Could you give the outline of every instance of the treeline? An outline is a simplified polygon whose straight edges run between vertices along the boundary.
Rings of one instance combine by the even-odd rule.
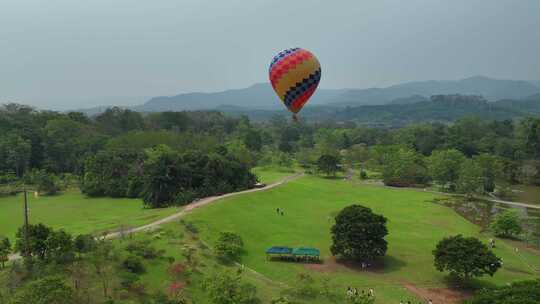
[[[90,118],[79,112],[62,113],[50,111],[38,111],[30,107],[16,104],[8,104],[0,108],[0,186],[0,193],[15,193],[24,185],[30,185],[44,194],[54,194],[69,186],[80,186],[83,192],[91,196],[142,197],[149,207],[159,207],[171,204],[181,204],[199,197],[249,188],[257,181],[249,171],[252,161],[246,160],[245,145],[235,145],[234,140],[242,128],[247,129],[251,128],[247,119],[227,117],[217,112],[165,112],[145,115],[125,109],[112,108],[95,117]]]
[[[219,147],[217,151],[204,154],[197,152],[191,152],[181,153],[165,145],[159,145],[142,153],[117,150],[105,150],[87,158],[84,166],[85,170],[81,187],[82,192],[90,196],[133,197],[142,197],[146,205],[150,207],[164,207],[170,205],[179,205],[188,203],[198,198],[241,190],[252,187],[256,182],[255,176],[249,171],[249,167],[228,153],[226,147]]]
[[[341,168],[359,169],[365,177],[367,171],[379,172],[388,185],[405,186],[434,183],[447,190],[465,192],[491,191],[515,183],[540,184],[540,119],[531,117],[519,120],[487,121],[471,117],[461,119],[451,124],[433,123],[413,124],[400,128],[372,128],[330,121],[323,123],[293,123],[283,116],[276,116],[264,123],[252,123],[246,117],[232,118],[215,111],[143,113],[117,108],[113,108],[91,119],[78,112],[63,113],[37,110],[26,106],[10,104],[0,107],[0,184],[35,183],[45,192],[54,193],[69,185],[78,185],[90,196],[143,197],[149,206],[157,206],[188,201],[193,198],[250,187],[255,180],[248,172],[251,167],[271,165],[291,169],[296,163],[309,172],[323,171],[329,174]],[[160,187],[165,190],[159,193],[151,191]]]

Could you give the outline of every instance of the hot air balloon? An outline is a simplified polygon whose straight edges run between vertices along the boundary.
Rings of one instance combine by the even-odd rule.
[[[291,48],[279,52],[272,60],[269,69],[269,78],[275,92],[282,101],[289,111],[293,112],[293,120],[297,121],[296,113],[298,113],[314,93],[319,83],[321,76],[321,68],[318,59],[310,52],[301,48]]]

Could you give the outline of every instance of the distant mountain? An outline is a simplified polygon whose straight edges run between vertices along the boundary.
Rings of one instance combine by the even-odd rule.
[[[370,105],[339,107],[324,105],[313,106],[305,109],[300,113],[301,119],[311,122],[333,121],[338,122],[354,122],[362,125],[396,127],[413,123],[432,122],[448,123],[467,116],[472,116],[488,120],[494,120],[517,119],[533,115],[540,115],[540,94],[533,95],[525,98],[516,100],[506,99],[494,102],[489,102],[479,95],[435,95],[430,98],[413,103],[414,97],[396,100],[386,105]],[[262,110],[252,111],[248,109],[228,108],[223,108],[222,111],[234,115],[246,115],[256,121],[266,120],[275,115],[288,115],[287,111],[278,111]]]
[[[325,105],[334,108],[340,108],[360,106],[364,105],[411,104],[429,100],[429,96],[447,94],[480,95],[490,101],[505,99],[518,100],[536,94],[540,94],[540,86],[535,86],[531,81],[509,80],[499,80],[481,76],[477,76],[460,80],[428,81],[410,82],[383,88],[353,89],[318,89],[303,112],[310,108]],[[210,93],[188,93],[171,96],[164,96],[152,98],[142,105],[129,107],[134,110],[145,112],[196,110],[212,110],[225,108],[237,110],[231,112],[245,112],[249,110],[273,111],[285,109],[268,82],[241,89],[236,89]],[[104,106],[87,110],[83,112],[94,114],[104,111]]]
[[[151,99],[143,105],[139,106],[133,107],[134,110],[148,112],[211,109],[215,109],[222,106],[229,106],[265,110],[283,109],[283,105],[272,89],[270,84],[256,84],[247,88],[230,90],[213,93],[190,93],[167,97],[156,97]],[[342,90],[319,89],[310,101],[312,105],[328,103],[328,100],[335,98],[340,94]]]
[[[388,103],[389,104],[411,104],[415,103],[429,100],[429,99],[423,96],[419,95],[412,95],[414,96],[396,98]]]
[[[514,100],[508,99],[500,100],[494,103],[496,106],[509,109],[516,110],[522,112],[531,114],[540,115],[540,94],[535,94],[519,100]]]
[[[531,80],[533,81],[529,81],[529,82],[538,87],[540,87],[540,80]]]
[[[476,76],[460,80],[452,81],[429,81],[411,82],[392,86],[385,88],[357,89],[349,90],[346,93],[339,96],[333,101],[338,105],[380,105],[387,104],[393,100],[416,95],[427,97],[434,95],[445,94],[481,95],[489,101],[493,101],[501,99],[520,99],[540,92],[540,87],[534,85],[530,82],[517,80],[502,80],[494,79],[482,76]]]

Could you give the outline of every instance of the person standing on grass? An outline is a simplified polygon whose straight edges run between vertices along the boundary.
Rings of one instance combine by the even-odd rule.
[[[433,304],[433,302],[430,298],[428,301],[428,304]]]
[[[370,288],[369,291],[369,296],[374,297],[374,292],[373,288]]]

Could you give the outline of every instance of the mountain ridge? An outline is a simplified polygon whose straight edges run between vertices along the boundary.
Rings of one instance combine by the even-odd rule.
[[[433,95],[457,94],[468,95],[480,95],[492,102],[504,99],[520,99],[540,93],[540,86],[536,86],[533,81],[495,79],[483,76],[475,76],[456,80],[434,80],[407,82],[380,88],[352,89],[348,88],[340,89],[329,89],[319,88],[310,101],[309,107],[320,105],[342,108],[349,106],[376,105],[411,103],[428,99]],[[214,92],[193,92],[180,94],[172,96],[161,96],[153,97],[141,105],[126,107],[136,111],[147,112],[197,110],[214,110],[223,107],[238,107],[254,110],[280,110],[284,108],[282,104],[268,83],[257,83],[248,87]],[[81,111],[94,114],[101,112],[107,106],[102,106]]]

